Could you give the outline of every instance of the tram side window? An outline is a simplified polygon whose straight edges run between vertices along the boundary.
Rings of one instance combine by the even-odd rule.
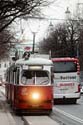
[[[18,84],[19,84],[19,69],[17,69],[15,73],[15,83]]]
[[[8,83],[9,79],[9,74],[8,73],[10,72],[6,72],[6,80]]]
[[[8,81],[10,84],[10,70],[8,73]]]
[[[10,77],[11,75],[10,79],[10,83],[14,83],[14,75],[12,69],[10,72]]]
[[[12,75],[10,70],[10,84],[12,80],[11,81],[12,77],[11,78]]]
[[[14,85],[14,72],[12,72],[12,82]]]
[[[19,84],[19,69],[17,69],[17,84]]]
[[[14,72],[14,84],[18,83],[17,82],[17,72]]]
[[[6,80],[9,84],[10,82],[10,71],[7,71],[6,76]]]

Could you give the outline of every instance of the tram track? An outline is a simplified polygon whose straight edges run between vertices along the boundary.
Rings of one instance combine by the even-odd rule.
[[[40,114],[39,115],[37,114],[26,114],[28,113],[24,114],[20,114],[20,112],[17,116],[15,113],[16,112],[12,112],[14,111],[10,108],[10,112],[14,119],[16,123],[16,125],[63,125],[58,123],[60,122],[56,119],[54,119],[50,116],[52,116],[52,114],[48,115],[42,114],[44,115]]]
[[[59,123],[52,119],[48,116],[23,116],[24,124],[25,125],[59,125]]]
[[[51,116],[43,115],[36,115],[38,116],[32,115],[22,115],[24,116],[17,115],[13,112],[12,111],[12,115],[16,123],[16,125],[60,125],[59,122],[58,122],[50,117]]]

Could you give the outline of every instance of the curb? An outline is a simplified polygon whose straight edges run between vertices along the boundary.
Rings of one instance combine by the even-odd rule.
[[[24,122],[24,125],[29,125],[29,124],[25,118],[23,116],[22,118]]]

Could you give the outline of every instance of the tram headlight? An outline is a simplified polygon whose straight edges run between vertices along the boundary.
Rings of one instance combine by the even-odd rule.
[[[35,100],[39,100],[40,98],[40,94],[38,92],[34,92],[33,94],[32,92],[32,99]]]

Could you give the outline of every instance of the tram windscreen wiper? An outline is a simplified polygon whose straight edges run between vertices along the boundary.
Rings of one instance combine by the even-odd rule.
[[[49,80],[45,80],[39,83],[40,84],[44,84],[44,85],[48,84]]]

